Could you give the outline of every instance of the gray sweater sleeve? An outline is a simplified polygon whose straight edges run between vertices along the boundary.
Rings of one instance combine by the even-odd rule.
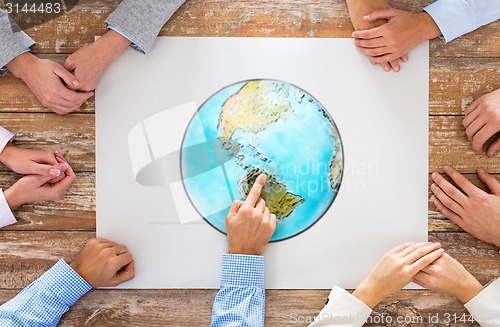
[[[107,24],[116,27],[126,35],[132,42],[146,53],[152,48],[158,34],[163,26],[175,12],[186,0],[124,0],[106,20]]]
[[[4,10],[0,10],[0,75],[6,72],[5,65],[20,54],[28,49],[35,44],[35,41],[24,32],[20,28],[9,16]]]

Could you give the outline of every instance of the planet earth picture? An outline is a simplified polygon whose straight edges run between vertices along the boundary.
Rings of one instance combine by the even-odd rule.
[[[207,222],[222,233],[226,233],[225,218],[233,200],[244,200],[259,174],[264,172],[268,177],[262,196],[271,212],[278,218],[277,228],[270,241],[284,240],[299,234],[309,228],[323,216],[332,204],[340,188],[344,168],[342,143],[339,132],[332,118],[324,107],[310,94],[298,87],[281,81],[271,80],[249,80],[230,85],[213,94],[197,111],[186,130],[181,149],[181,170],[185,189],[193,205]]]

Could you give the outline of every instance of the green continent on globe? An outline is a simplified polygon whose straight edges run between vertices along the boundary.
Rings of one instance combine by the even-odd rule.
[[[256,179],[259,175],[263,173],[267,175],[267,180],[260,197],[265,200],[267,206],[271,213],[275,214],[278,219],[282,219],[290,215],[296,207],[303,203],[304,199],[301,196],[288,192],[286,186],[279,182],[272,175],[268,174],[259,168],[253,168],[246,173],[248,174],[240,179],[238,183],[242,196],[246,198]]]
[[[268,127],[268,125],[286,116],[294,111],[290,104],[286,99],[288,95],[288,90],[282,86],[271,81],[251,81],[244,84],[243,87],[231,96],[223,103],[218,122],[221,140],[229,140],[236,130],[241,130],[256,133]],[[268,95],[273,95],[272,100]]]
[[[332,129],[332,134],[334,135],[334,139],[337,140],[335,146],[335,153],[330,163],[330,171],[328,175],[330,183],[330,185],[333,190],[337,190],[339,187],[341,182],[343,166],[343,161],[342,150],[341,146],[340,137],[335,129]]]

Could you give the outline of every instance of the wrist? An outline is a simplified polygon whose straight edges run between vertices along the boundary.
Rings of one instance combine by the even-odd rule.
[[[385,297],[380,290],[371,289],[362,285],[361,285],[351,294],[355,297],[364,303],[369,307],[373,310]]]
[[[439,28],[433,19],[426,11],[415,14],[418,19],[420,27],[418,30],[420,30],[421,40],[419,41],[423,42],[437,37],[441,35],[441,32]]]
[[[24,81],[29,75],[33,71],[31,68],[34,63],[39,59],[34,55],[30,52],[25,52],[10,61],[6,66],[13,75],[18,78]]]
[[[18,208],[22,205],[23,205],[22,201],[17,193],[15,189],[15,185],[3,191],[4,192],[4,196],[7,203],[12,211],[17,209]]]
[[[484,288],[481,283],[480,284],[478,280],[471,276],[472,278],[468,281],[466,281],[462,287],[457,287],[457,288],[458,293],[454,296],[464,304],[468,302],[483,290]]]
[[[376,1],[347,1],[349,13],[351,18],[351,21],[355,30],[362,30],[369,29],[374,27],[379,26],[386,22],[386,20],[380,20],[373,22],[367,22],[363,17],[370,14],[375,10],[386,9],[391,8],[385,0],[378,0]]]
[[[11,157],[13,152],[15,151],[16,147],[14,146],[9,142],[10,143],[7,143],[3,150],[0,153],[0,163],[7,165],[8,159],[10,157]]]
[[[119,33],[113,30],[109,30],[109,31],[95,42],[98,44],[102,44],[104,52],[106,56],[106,60],[110,63],[123,53],[130,45],[131,41],[126,38]]]

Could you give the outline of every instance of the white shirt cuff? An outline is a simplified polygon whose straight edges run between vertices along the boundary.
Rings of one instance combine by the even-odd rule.
[[[372,311],[370,307],[342,288],[334,286],[329,296],[327,303],[310,327],[330,326],[343,327],[354,327],[363,326],[369,317]]]
[[[16,219],[13,214],[6,200],[2,189],[0,189],[0,228],[16,223]]]
[[[11,141],[14,136],[15,135],[6,129],[0,126],[0,153],[1,153],[7,144]]]
[[[464,305],[476,321],[483,327],[487,327],[500,326],[500,278],[498,278],[492,282],[484,288],[484,289],[468,302]]]

